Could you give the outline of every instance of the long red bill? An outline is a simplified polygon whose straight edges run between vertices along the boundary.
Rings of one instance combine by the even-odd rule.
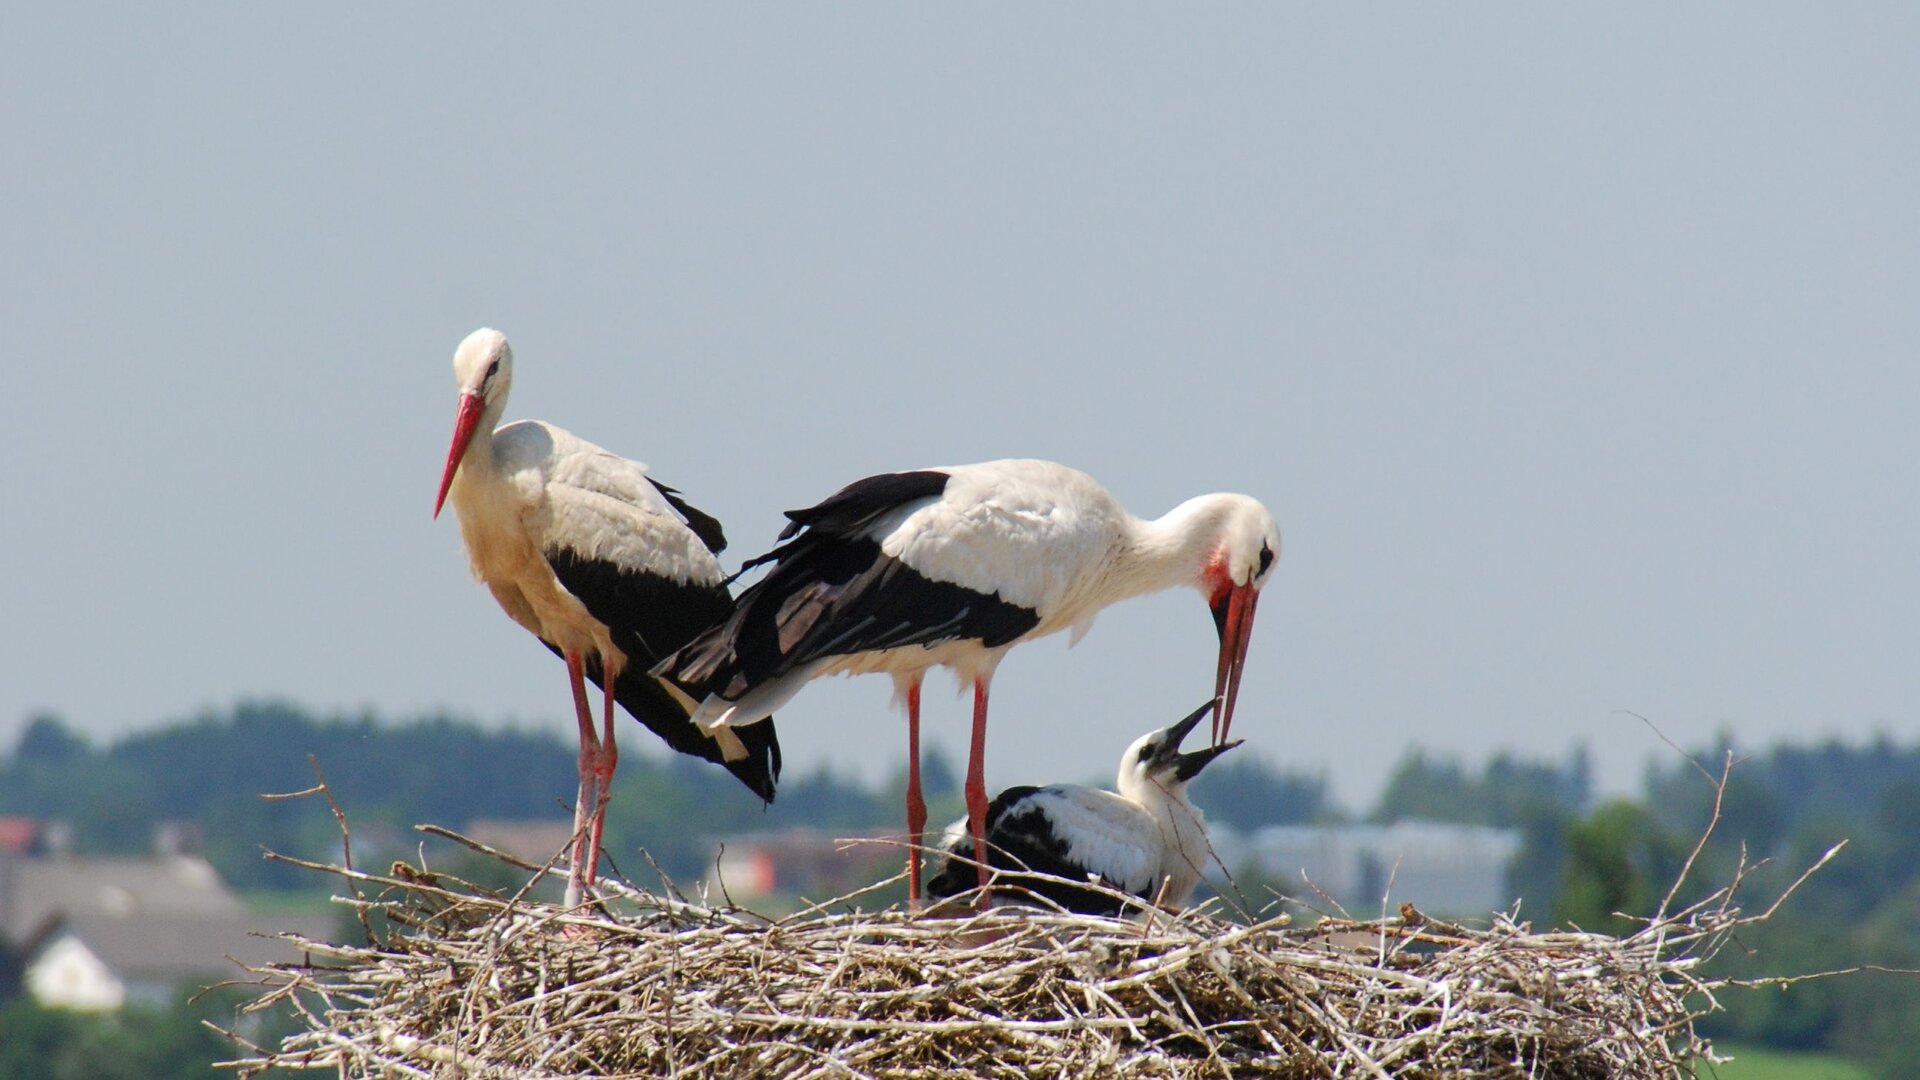
[[[437,517],[443,506],[457,470],[468,444],[473,437],[485,408],[485,401],[480,395],[462,391],[452,442],[436,500],[433,516]]]
[[[1212,733],[1212,745],[1220,746],[1229,735],[1239,687],[1250,640],[1258,594],[1256,590],[1248,586],[1236,586],[1231,588],[1224,604],[1225,612],[1219,619],[1220,649],[1215,692],[1217,702]]]

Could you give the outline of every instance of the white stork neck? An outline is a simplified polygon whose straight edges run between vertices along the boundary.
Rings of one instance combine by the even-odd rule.
[[[480,472],[492,473],[496,468],[493,456],[494,442],[493,433],[498,426],[505,407],[505,394],[499,394],[486,404],[475,427],[474,433],[463,453],[459,473]]]
[[[501,471],[495,456],[494,432],[505,407],[502,394],[485,406],[463,451],[448,492],[448,498],[460,515],[463,533],[469,528],[473,508],[498,497],[502,488]]]
[[[1183,903],[1195,883],[1203,874],[1209,854],[1209,843],[1203,815],[1187,800],[1186,784],[1168,779],[1123,775],[1121,793],[1141,807],[1154,823],[1154,836],[1160,861],[1159,875],[1170,879],[1167,890],[1170,902]]]
[[[1115,601],[1179,586],[1204,587],[1205,573],[1222,544],[1223,521],[1230,508],[1216,495],[1193,497],[1155,520],[1132,519],[1127,544],[1114,568]]]
[[[1188,784],[1175,780],[1170,770],[1159,776],[1147,775],[1136,765],[1130,769],[1124,762],[1116,781],[1116,792],[1145,808],[1157,817],[1162,817],[1170,807],[1188,807],[1186,792]]]

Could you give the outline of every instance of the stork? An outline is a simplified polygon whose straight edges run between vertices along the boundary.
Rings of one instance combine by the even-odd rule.
[[[1017,881],[1022,889],[1071,911],[1114,916],[1129,906],[1115,892],[1175,908],[1185,905],[1211,853],[1203,814],[1188,801],[1186,787],[1213,759],[1242,743],[1239,739],[1184,754],[1179,749],[1184,738],[1217,703],[1210,701],[1177,723],[1134,740],[1120,760],[1115,793],[1076,785],[1020,786],[1003,790],[989,806],[985,826],[990,865],[999,876]],[[948,857],[942,871],[928,882],[929,892],[938,899],[957,895],[973,887],[977,876],[957,854],[968,835],[964,818],[949,827],[941,844]]]
[[[778,741],[771,725],[762,733],[703,730],[688,720],[696,703],[687,693],[648,672],[658,661],[731,612],[732,601],[715,554],[726,546],[720,524],[649,475],[645,468],[540,420],[523,420],[495,428],[505,408],[514,370],[512,352],[503,334],[483,327],[463,340],[452,359],[460,395],[453,437],[433,516],[451,499],[473,571],[511,618],[566,660],[579,732],[579,790],[566,903],[575,906],[594,881],[607,798],[617,762],[613,706],[615,701],[677,751],[721,763],[760,797],[771,802],[780,766]],[[603,737],[596,737],[585,679],[600,687],[604,696]]]
[[[741,593],[728,619],[708,629],[654,670],[706,692],[693,718],[711,731],[752,725],[770,714],[817,676],[839,673],[890,673],[908,714],[909,899],[920,899],[919,851],[927,815],[919,778],[920,687],[927,669],[946,665],[973,688],[973,721],[965,795],[984,888],[987,874],[983,832],[988,805],[982,772],[990,681],[997,665],[1012,646],[1064,630],[1077,643],[1104,607],[1127,598],[1181,585],[1199,589],[1213,612],[1219,639],[1212,741],[1218,746],[1230,729],[1259,592],[1270,578],[1281,546],[1278,525],[1260,502],[1241,494],[1211,494],[1190,499],[1154,521],[1134,517],[1088,475],[1063,465],[1037,460],[1003,460],[979,464],[882,474],[856,481],[811,508],[792,511],[778,547],[743,566],[773,563],[768,574]]]

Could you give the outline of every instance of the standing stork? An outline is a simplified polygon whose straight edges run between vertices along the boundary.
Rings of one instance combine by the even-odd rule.
[[[1115,792],[1067,784],[1012,787],[997,795],[988,809],[986,828],[991,867],[1030,893],[1082,914],[1115,915],[1132,906],[1117,893],[1177,909],[1185,904],[1211,855],[1204,817],[1187,799],[1187,785],[1219,755],[1242,744],[1238,739],[1184,754],[1179,750],[1183,740],[1216,703],[1211,701],[1172,726],[1138,737],[1120,758]],[[953,897],[973,887],[975,876],[956,855],[967,838],[965,819],[950,825],[942,843],[948,862],[927,886],[936,898]]]
[[[730,618],[702,633],[654,670],[707,692],[693,719],[713,731],[754,724],[782,705],[814,677],[836,673],[889,672],[908,712],[909,765],[907,803],[910,898],[920,898],[918,854],[927,817],[919,778],[919,701],[923,676],[930,667],[947,666],[975,691],[966,796],[982,886],[986,885],[984,743],[989,687],[995,667],[1013,645],[1068,629],[1076,643],[1104,607],[1130,597],[1183,585],[1198,589],[1210,604],[1219,638],[1212,742],[1219,745],[1230,729],[1259,591],[1269,579],[1281,546],[1278,525],[1260,502],[1240,494],[1210,494],[1191,499],[1154,521],[1135,518],[1089,476],[1063,465],[1035,460],[1003,460],[973,465],[883,474],[857,481],[810,508],[790,512],[780,545],[746,566],[772,562],[771,572],[740,594]]]
[[[579,790],[566,903],[576,905],[594,880],[609,787],[617,762],[613,706],[616,701],[675,750],[721,763],[764,800],[771,801],[780,766],[780,750],[771,724],[763,734],[702,729],[689,721],[695,702],[689,695],[648,671],[699,632],[726,618],[733,607],[715,554],[726,546],[720,524],[648,475],[647,469],[541,421],[525,420],[495,428],[505,408],[512,378],[512,352],[503,334],[484,327],[465,338],[452,359],[461,399],[434,514],[451,498],[473,571],[514,621],[532,633],[567,662],[580,738]],[[591,679],[604,693],[604,738],[597,737],[583,680]]]

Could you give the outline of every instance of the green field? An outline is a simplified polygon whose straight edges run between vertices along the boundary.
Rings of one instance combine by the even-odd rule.
[[[1725,1045],[1717,1048],[1717,1052],[1736,1060],[1717,1066],[1697,1065],[1695,1076],[1705,1080],[1838,1080],[1874,1080],[1875,1074],[1869,1069],[1850,1060],[1826,1054],[1781,1052],[1740,1045]]]

